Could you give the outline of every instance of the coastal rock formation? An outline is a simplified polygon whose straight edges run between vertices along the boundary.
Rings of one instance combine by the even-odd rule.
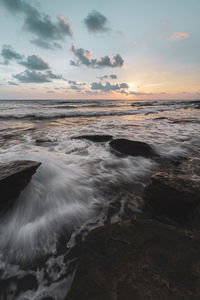
[[[95,142],[106,142],[112,140],[113,137],[110,135],[80,135],[82,136],[72,137],[75,139],[85,139]]]
[[[121,153],[122,154],[134,156],[143,156],[148,158],[152,158],[153,157],[158,156],[151,146],[146,143],[138,141],[134,141],[125,139],[116,139],[110,142],[110,144],[111,148]]]
[[[184,219],[191,214],[194,209],[200,202],[200,182],[191,179],[191,175],[185,174],[178,174],[171,172],[158,172],[152,175],[151,180],[149,184],[145,189],[144,194],[144,198],[147,204],[160,213],[165,215],[171,218],[180,219]]]
[[[16,277],[9,278],[4,280],[1,280],[0,285],[0,299],[11,300],[9,299],[14,299],[22,293],[31,290],[36,290],[38,286],[38,284],[36,276],[32,274],[28,274],[18,278]]]
[[[74,281],[66,300],[131,300],[135,299],[140,300],[158,300],[162,299],[169,300],[177,300],[200,299],[200,289],[199,291],[200,277],[199,267],[200,265],[200,243],[199,236],[185,231],[169,225],[163,224],[153,220],[144,220],[140,219],[133,224],[130,221],[126,221],[105,226],[93,230],[88,236],[82,247],[82,251]]]
[[[32,175],[34,174],[41,163],[36,161],[23,160],[21,161],[13,161],[5,163],[1,163],[0,166],[0,196],[0,210],[1,210],[7,207],[19,196],[20,192],[24,189],[31,179]]]

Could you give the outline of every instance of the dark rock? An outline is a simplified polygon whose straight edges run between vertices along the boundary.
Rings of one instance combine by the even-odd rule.
[[[66,300],[135,300],[159,300],[163,299],[168,300],[187,300],[191,299],[195,300],[200,299],[200,241],[198,235],[164,224],[151,220],[138,220],[133,224],[129,221],[113,224],[98,228],[92,231],[88,236],[82,247],[82,252],[73,284]]]
[[[24,189],[31,179],[32,175],[34,174],[41,163],[40,162],[24,160],[25,161],[14,161],[6,163],[1,163],[0,166],[0,193],[1,197],[0,206],[0,210],[7,207],[8,206],[19,196],[20,192]]]
[[[0,299],[10,300],[14,299],[12,300],[16,299],[17,296],[24,292],[31,290],[35,290],[38,288],[38,284],[36,276],[32,274],[28,274],[24,276],[23,276],[20,278],[14,277],[3,280],[0,281]]]
[[[111,148],[121,153],[122,154],[134,156],[142,156],[150,158],[152,158],[156,156],[158,156],[151,146],[146,143],[138,141],[134,141],[125,139],[116,139],[110,142],[110,144]]]
[[[191,175],[171,173],[169,172],[159,172],[152,175],[151,180],[149,184],[145,189],[144,194],[144,199],[147,204],[157,211],[171,218],[183,220],[192,213],[194,209],[200,202],[200,183],[191,179]]]
[[[46,143],[50,143],[53,141],[47,138],[43,137],[44,138],[39,138],[35,140],[35,143],[38,144]]]
[[[83,136],[72,137],[75,139],[85,139],[95,142],[106,142],[112,140],[113,137],[110,135],[81,135]]]

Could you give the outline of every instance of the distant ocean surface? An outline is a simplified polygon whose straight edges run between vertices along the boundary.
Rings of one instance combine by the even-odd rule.
[[[77,136],[95,134],[106,134],[111,135],[115,138],[123,138],[145,142],[149,144],[163,157],[188,156],[192,160],[199,164],[200,136],[200,101],[165,101],[102,100],[0,100],[0,163],[15,160],[35,160],[42,163],[30,183],[21,194],[15,205],[8,214],[0,216],[0,259],[1,279],[18,276],[24,272],[22,265],[42,253],[55,253],[57,236],[64,231],[71,236],[68,242],[68,249],[75,244],[77,234],[81,232],[85,235],[92,229],[103,224],[109,208],[109,203],[121,195],[119,190],[129,189],[134,195],[134,184],[142,184],[145,177],[152,172],[155,167],[156,162],[150,159],[142,157],[118,156],[110,150],[109,143],[96,143],[83,139],[73,139]],[[64,278],[67,266],[63,264],[62,256],[55,256],[48,261],[49,276],[52,284],[46,285],[44,270],[37,271],[36,275],[40,284],[36,292],[28,291],[23,295],[23,299],[42,299],[47,296],[53,299],[64,299],[69,289],[72,277]],[[109,221],[114,222],[121,219],[123,215],[123,210]],[[140,210],[140,206],[135,199],[132,209],[136,211]],[[36,139],[49,139],[49,142],[37,143]]]

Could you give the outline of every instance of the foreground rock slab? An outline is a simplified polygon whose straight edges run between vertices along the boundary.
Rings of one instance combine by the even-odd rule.
[[[110,135],[84,135],[80,136],[74,137],[74,139],[85,139],[95,142],[106,142],[112,140],[113,137]]]
[[[200,182],[195,180],[190,179],[193,176],[186,174],[178,174],[170,172],[159,172],[152,175],[150,183],[145,189],[144,196],[145,202],[160,213],[165,215],[171,218],[180,219],[184,219],[191,214],[197,205],[200,204]]]
[[[146,143],[138,141],[134,141],[125,139],[116,139],[110,142],[110,144],[111,148],[121,153],[122,154],[134,156],[141,156],[149,158],[154,158],[152,157],[158,156],[151,146]]]
[[[13,161],[5,163],[1,163],[0,166],[0,210],[1,210],[9,206],[13,200],[14,201],[19,196],[20,192],[24,189],[31,179],[32,175],[36,172],[37,168],[41,165],[41,163],[36,161],[23,160],[21,161]]]
[[[129,221],[109,225],[95,229],[90,233],[83,246],[80,260],[72,287],[66,299],[67,300],[144,300],[148,299],[153,300],[179,300],[200,299],[200,274],[199,270],[200,262],[200,243],[199,236],[174,227],[151,220],[138,220],[133,224]]]

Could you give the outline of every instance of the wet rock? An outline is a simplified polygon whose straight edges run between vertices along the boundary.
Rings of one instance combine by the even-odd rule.
[[[151,158],[158,156],[151,146],[146,143],[138,141],[134,141],[125,139],[116,139],[110,142],[110,144],[111,148],[121,153],[122,154],[134,156],[142,156],[146,157]]]
[[[113,137],[110,135],[84,135],[80,136],[74,137],[74,139],[85,139],[95,142],[106,142],[112,140]]]
[[[36,276],[32,274],[28,274],[24,276],[23,276],[20,278],[15,277],[3,280],[0,281],[0,299],[7,300],[13,300],[22,293],[31,290],[37,290],[38,286],[38,284]]]
[[[50,143],[53,141],[47,138],[43,137],[41,138],[39,138],[35,140],[35,143],[38,144],[46,143]]]
[[[13,161],[5,163],[1,163],[0,166],[0,196],[1,200],[0,201],[0,210],[5,208],[9,206],[19,195],[22,190],[24,189],[31,179],[32,175],[34,174],[41,163],[36,161],[31,161],[26,160],[22,161]]]
[[[199,288],[200,280],[200,243],[199,236],[174,227],[151,220],[138,220],[133,224],[129,221],[113,224],[98,228],[91,232],[82,247],[82,253],[73,284],[66,300],[131,300],[135,299],[140,300],[158,300],[162,299],[169,300],[179,300],[200,299],[200,292]]]
[[[151,180],[149,184],[145,189],[144,194],[144,198],[145,202],[158,212],[171,218],[179,219],[184,221],[185,218],[189,216],[200,202],[200,182],[191,179],[192,176],[187,174],[182,174],[170,172],[159,172],[152,175]]]

